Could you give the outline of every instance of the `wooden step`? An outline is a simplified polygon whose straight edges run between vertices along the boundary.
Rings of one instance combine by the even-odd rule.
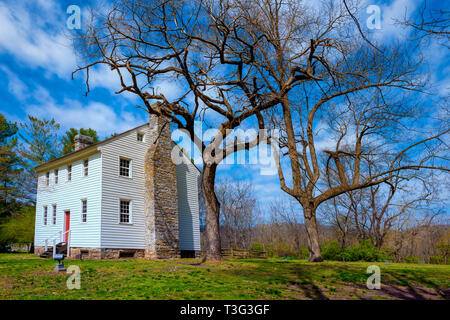
[[[67,255],[67,243],[65,242],[61,242],[57,244],[56,245],[56,253],[59,254],[64,254],[65,258]],[[45,252],[40,255],[41,258],[49,258],[53,257],[53,246],[49,246]]]

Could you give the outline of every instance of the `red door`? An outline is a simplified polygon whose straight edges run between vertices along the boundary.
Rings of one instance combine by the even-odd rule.
[[[65,241],[67,244],[68,240],[68,234],[67,230],[68,232],[70,228],[70,211],[65,211],[65,228],[64,232],[66,232],[65,235]]]

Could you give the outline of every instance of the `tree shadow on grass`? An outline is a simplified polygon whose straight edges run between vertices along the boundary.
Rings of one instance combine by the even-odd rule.
[[[434,282],[428,279],[422,272],[410,269],[400,270],[381,270],[381,289],[377,290],[372,290],[368,289],[366,283],[367,279],[370,275],[366,273],[365,267],[356,268],[352,266],[341,265],[343,266],[332,266],[335,273],[330,276],[344,282],[347,288],[352,288],[360,290],[366,294],[359,294],[354,291],[353,294],[360,299],[367,299],[373,297],[391,298],[395,299],[410,300],[449,299],[450,289],[442,289]]]
[[[291,290],[299,292],[298,299],[327,300],[331,298],[345,299],[349,295],[353,298],[366,300],[376,298],[409,300],[450,299],[450,289],[441,287],[431,280],[432,274],[426,274],[426,270],[420,271],[407,269],[403,270],[381,270],[381,290],[369,290],[366,284],[367,278],[371,275],[366,273],[366,265],[327,264],[325,263],[315,264],[289,263],[284,261],[242,260],[239,261],[252,263],[250,264],[222,271],[234,276],[250,278],[255,281],[286,285]],[[331,291],[326,287],[333,287],[335,293],[331,295]]]
[[[388,272],[389,279],[384,287],[384,290],[392,295],[392,296],[404,299],[415,299],[419,300],[438,299],[441,297],[445,299],[450,299],[450,288],[442,288],[433,281],[428,279],[420,272],[411,269],[406,275],[405,272],[395,274],[391,272]]]
[[[228,273],[234,277],[243,277],[248,278],[254,281],[270,284],[278,284],[283,285],[290,290],[295,292],[298,291],[297,299],[328,300],[328,297],[323,293],[321,288],[316,283],[312,277],[310,272],[304,268],[297,268],[297,264],[290,263],[282,261],[252,260],[245,260],[240,260],[240,261],[253,263],[247,265],[243,264],[237,268],[223,270],[224,273]],[[277,265],[287,263],[289,264],[277,269]]]

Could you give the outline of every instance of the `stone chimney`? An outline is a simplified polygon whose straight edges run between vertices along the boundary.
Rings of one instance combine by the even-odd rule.
[[[151,114],[149,123],[151,132],[148,140],[150,145],[145,157],[145,195],[144,199],[145,221],[146,225],[145,238],[146,244],[145,257],[149,259],[168,258],[176,258],[180,256],[179,247],[178,202],[176,172],[176,167],[172,160],[171,155],[173,143],[171,139],[170,122],[162,118]]]
[[[85,148],[93,144],[93,139],[90,137],[79,134],[74,137],[74,147],[75,151],[77,151]]]

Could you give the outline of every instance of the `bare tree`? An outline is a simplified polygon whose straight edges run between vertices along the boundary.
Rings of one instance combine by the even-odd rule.
[[[284,243],[289,243],[296,253],[300,253],[301,249],[305,247],[306,245],[305,229],[302,217],[298,215],[296,204],[292,201],[277,201],[270,204],[270,222],[275,230],[277,240]]]
[[[448,171],[444,164],[434,162],[438,157],[430,145],[441,142],[440,138],[448,133],[448,129],[423,135],[417,134],[417,139],[408,145],[411,136],[399,134],[408,132],[408,121],[413,122],[413,115],[420,111],[408,99],[410,92],[423,91],[423,85],[419,79],[420,60],[415,60],[413,52],[407,46],[393,45],[377,45],[377,49],[358,38],[359,34],[351,30],[352,20],[346,7],[328,8],[330,20],[327,30],[331,31],[311,40],[311,47],[314,51],[308,58],[306,68],[310,68],[314,81],[303,82],[295,97],[292,92],[281,101],[281,110],[273,112],[272,119],[276,126],[283,128],[283,134],[279,140],[281,153],[288,155],[289,174],[292,178],[292,186],[288,185],[279,153],[275,153],[282,190],[297,199],[302,206],[309,241],[310,261],[322,261],[320,250],[316,213],[318,206],[328,200],[348,192],[387,183],[397,175],[412,170],[437,168]],[[328,132],[327,147],[319,150],[317,140],[319,136],[318,123]],[[367,169],[374,159],[373,154],[385,156],[386,161],[378,162],[371,172]],[[331,186],[323,180],[333,169],[337,178]],[[322,167],[319,158],[323,155],[326,160]]]
[[[435,247],[443,230],[434,222],[437,215],[436,213],[427,213],[421,216],[410,213],[402,216],[394,222],[393,229],[387,238],[389,245],[393,250],[391,254],[396,262],[404,261],[405,257],[416,257],[421,256],[424,260],[429,259],[431,254],[435,251]]]
[[[359,240],[369,240],[380,250],[385,243],[385,239],[397,223],[405,217],[410,217],[414,215],[419,215],[432,204],[433,196],[435,193],[426,175],[420,176],[416,173],[410,174],[407,176],[401,176],[397,171],[391,178],[384,183],[371,186],[367,188],[353,191],[334,198],[329,201],[333,204],[331,218],[332,223],[337,226],[340,232],[342,248],[345,248],[345,239],[350,232],[354,232]]]
[[[135,1],[122,0],[115,3],[106,15],[97,14],[86,28],[86,32],[75,40],[76,46],[86,62],[74,72],[85,71],[87,89],[89,93],[89,70],[100,64],[105,65],[118,74],[121,88],[117,93],[129,92],[138,96],[149,114],[164,117],[186,132],[199,150],[204,151],[201,186],[206,209],[206,259],[220,259],[219,211],[220,205],[214,192],[215,175],[217,166],[222,159],[239,148],[244,149],[255,145],[262,137],[252,141],[234,140],[232,145],[222,145],[230,130],[239,126],[244,120],[253,117],[261,129],[263,124],[260,112],[277,104],[291,86],[300,81],[294,70],[282,89],[277,90],[277,95],[270,92],[260,79],[255,77],[255,71],[258,66],[257,49],[268,44],[266,38],[245,27],[247,13],[229,1],[185,1],[181,0]],[[194,123],[197,119],[207,122],[207,115],[215,113],[215,124],[218,134],[209,141],[204,141],[195,134]],[[157,83],[169,79],[178,84],[181,92],[177,97],[169,97],[164,88],[156,89]]]
[[[348,201],[345,201],[346,194],[339,197],[336,197],[326,202],[325,203],[323,210],[324,211],[323,215],[326,221],[337,230],[339,243],[342,250],[347,246],[349,241],[348,239],[351,232],[354,231],[353,214],[355,203],[352,192],[348,197],[349,197]]]
[[[221,204],[220,222],[221,236],[222,244],[227,247],[240,248],[249,248],[251,244],[253,236],[253,232],[257,219],[257,215],[256,200],[253,194],[253,188],[252,183],[240,180],[234,181],[227,179],[218,184],[216,188],[216,193]]]
[[[321,261],[320,250],[315,211],[320,204],[337,196],[347,193],[350,201],[347,205],[343,206],[346,211],[336,212],[336,220],[340,228],[343,240],[348,231],[350,213],[354,218],[354,224],[359,232],[364,235],[365,228],[371,228],[371,235],[375,237],[377,246],[380,247],[387,232],[390,228],[392,220],[402,214],[417,202],[425,200],[424,198],[414,199],[403,204],[399,211],[391,214],[392,210],[391,202],[401,180],[408,179],[404,176],[407,171],[414,170],[436,168],[444,170],[449,170],[444,167],[436,166],[433,161],[438,155],[428,153],[421,147],[418,153],[406,153],[410,150],[438,138],[449,131],[447,130],[425,139],[422,139],[396,152],[397,137],[391,140],[389,150],[385,139],[381,144],[372,147],[364,140],[365,136],[387,128],[383,125],[379,127],[371,121],[366,122],[363,126],[353,123],[342,123],[345,128],[337,139],[334,148],[322,150],[327,155],[326,166],[319,166],[314,144],[314,134],[312,126],[313,116],[309,112],[305,134],[297,138],[291,126],[291,138],[287,137],[285,145],[282,139],[280,145],[288,149],[293,181],[293,188],[288,187],[285,182],[283,170],[278,158],[278,170],[283,190],[297,199],[302,205],[305,216],[305,222],[310,242],[311,261]],[[349,192],[368,188],[371,201],[369,206],[357,208],[355,201],[355,192]],[[382,183],[389,185],[389,190],[384,204],[380,209],[377,197]],[[388,162],[376,162],[376,169],[369,170],[374,159],[371,155],[375,152],[382,153],[390,158]],[[322,173],[325,177],[333,170],[337,179],[331,184],[322,183],[319,179]],[[351,127],[355,131],[356,139],[351,143],[342,143]],[[301,143],[303,147],[302,153],[298,152],[296,148],[297,143]],[[379,114],[382,110],[369,106],[374,112]],[[370,210],[372,214],[354,214]],[[294,140],[295,144],[289,145],[290,140]],[[365,194],[359,193],[359,199]],[[290,112],[286,118],[290,120]]]
[[[100,64],[105,65],[118,74],[121,86],[117,93],[129,92],[138,96],[143,104],[143,108],[153,115],[164,116],[191,137],[198,149],[203,150],[202,189],[206,210],[206,259],[220,259],[219,211],[221,206],[214,192],[216,168],[221,159],[239,149],[251,148],[264,138],[264,134],[251,141],[237,139],[223,146],[223,141],[228,137],[230,129],[238,128],[246,119],[264,129],[264,123],[261,112],[286,101],[288,92],[304,82],[321,80],[315,73],[316,64],[328,65],[326,61],[315,54],[318,48],[337,48],[331,37],[336,20],[335,16],[329,15],[324,19],[320,18],[322,14],[297,1],[197,0],[192,1],[182,0],[132,1],[122,0],[115,3],[105,15],[98,14],[86,28],[86,32],[75,41],[86,62],[75,71],[86,71],[89,92],[89,70]],[[209,141],[203,141],[195,135],[194,122],[199,119],[217,127],[217,135]],[[164,89],[156,90],[159,81],[178,82],[181,93],[176,97],[171,97]],[[206,116],[215,114],[214,121]]]
[[[450,48],[449,44],[450,36],[450,11],[446,7],[441,9],[431,6],[425,0],[424,2],[410,19],[405,18],[401,21],[397,20],[397,23],[412,28],[415,39],[424,40],[428,38],[433,38],[439,41],[444,47]]]

